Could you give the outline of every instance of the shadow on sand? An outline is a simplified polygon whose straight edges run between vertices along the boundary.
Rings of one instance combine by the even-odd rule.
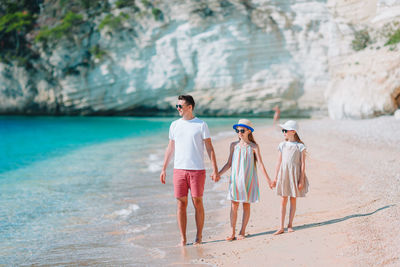
[[[306,224],[300,226],[296,226],[292,228],[295,230],[299,230],[317,227],[327,225],[333,224],[348,220],[353,218],[369,216],[374,214],[385,209],[386,209],[396,205],[393,204],[392,205],[388,205],[380,208],[370,213],[356,214],[349,215],[344,217],[325,221],[316,223]],[[270,231],[247,235],[246,238],[249,238],[264,235],[268,235],[272,234],[277,230],[272,230],[274,231]],[[203,242],[203,244],[214,243],[226,241],[227,240],[213,240],[209,241]]]

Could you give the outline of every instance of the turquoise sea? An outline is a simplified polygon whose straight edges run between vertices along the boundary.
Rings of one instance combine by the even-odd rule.
[[[166,186],[159,183],[159,177],[165,148],[168,142],[168,131],[170,123],[177,118],[87,117],[12,117],[0,116],[0,265],[11,266],[33,265],[42,266],[88,265],[115,266],[163,266],[177,261],[175,252],[179,236],[176,224],[172,182],[172,162],[169,169]],[[238,118],[200,118],[205,120],[209,126],[213,139],[229,136],[235,138],[231,125],[237,122]],[[219,209],[224,207],[225,192],[214,192],[209,178],[205,193],[205,210]],[[266,126],[272,123],[270,119],[253,119],[255,126]],[[205,232],[215,230],[215,226],[206,221]],[[216,151],[224,158],[226,151]]]

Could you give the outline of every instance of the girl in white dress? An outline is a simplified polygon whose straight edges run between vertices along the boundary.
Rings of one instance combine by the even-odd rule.
[[[308,181],[305,172],[305,166],[306,150],[304,143],[300,140],[298,132],[298,126],[297,122],[291,120],[280,126],[285,137],[285,141],[280,143],[278,149],[279,149],[278,162],[276,168],[276,172],[275,179],[272,186],[276,186],[276,194],[282,197],[281,208],[281,222],[280,229],[273,234],[275,235],[284,233],[284,224],[288,199],[290,197],[290,208],[288,228],[288,232],[293,232],[293,221],[296,209],[296,197],[305,197],[305,195],[308,191]]]

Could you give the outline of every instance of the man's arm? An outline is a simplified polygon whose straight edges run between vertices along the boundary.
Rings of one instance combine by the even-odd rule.
[[[220,178],[218,174],[218,169],[217,165],[215,152],[211,141],[211,138],[206,138],[208,139],[204,139],[205,144],[207,152],[211,161],[212,166],[213,170],[213,174],[211,175],[212,181],[213,179],[216,183]]]
[[[166,169],[174,152],[175,147],[175,143],[174,140],[170,140],[166,150],[165,152],[164,161],[162,169],[160,176],[160,179],[161,183],[165,184],[166,176]]]

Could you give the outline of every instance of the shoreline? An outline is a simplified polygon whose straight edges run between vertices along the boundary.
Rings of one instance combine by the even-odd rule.
[[[367,266],[381,265],[394,266],[400,263],[398,252],[400,248],[400,231],[397,226],[400,216],[400,207],[395,204],[400,203],[400,153],[398,149],[400,142],[400,123],[392,116],[356,121],[333,121],[327,118],[321,119],[305,119],[299,120],[302,139],[307,146],[308,156],[306,163],[306,172],[310,181],[310,190],[306,197],[298,200],[296,215],[294,221],[295,232],[275,236],[271,235],[279,227],[280,199],[268,186],[258,167],[260,190],[260,202],[252,205],[250,219],[246,233],[248,237],[244,240],[229,242],[224,240],[229,231],[229,216],[230,206],[228,201],[221,199],[227,205],[215,214],[206,214],[206,221],[211,219],[215,224],[222,225],[222,231],[205,231],[201,248],[188,247],[187,249],[193,257],[189,260],[192,264],[207,264],[213,266],[245,266],[250,263],[255,266],[273,266],[277,265],[290,266],[318,266],[322,265]],[[268,174],[273,180],[278,145],[282,140],[281,132],[273,127],[260,127],[256,125],[255,138],[259,145]],[[227,137],[213,141],[219,168],[225,163],[230,142],[236,138]],[[229,181],[225,178],[216,185],[217,190],[226,193]],[[241,206],[239,210],[237,228],[241,227]]]

